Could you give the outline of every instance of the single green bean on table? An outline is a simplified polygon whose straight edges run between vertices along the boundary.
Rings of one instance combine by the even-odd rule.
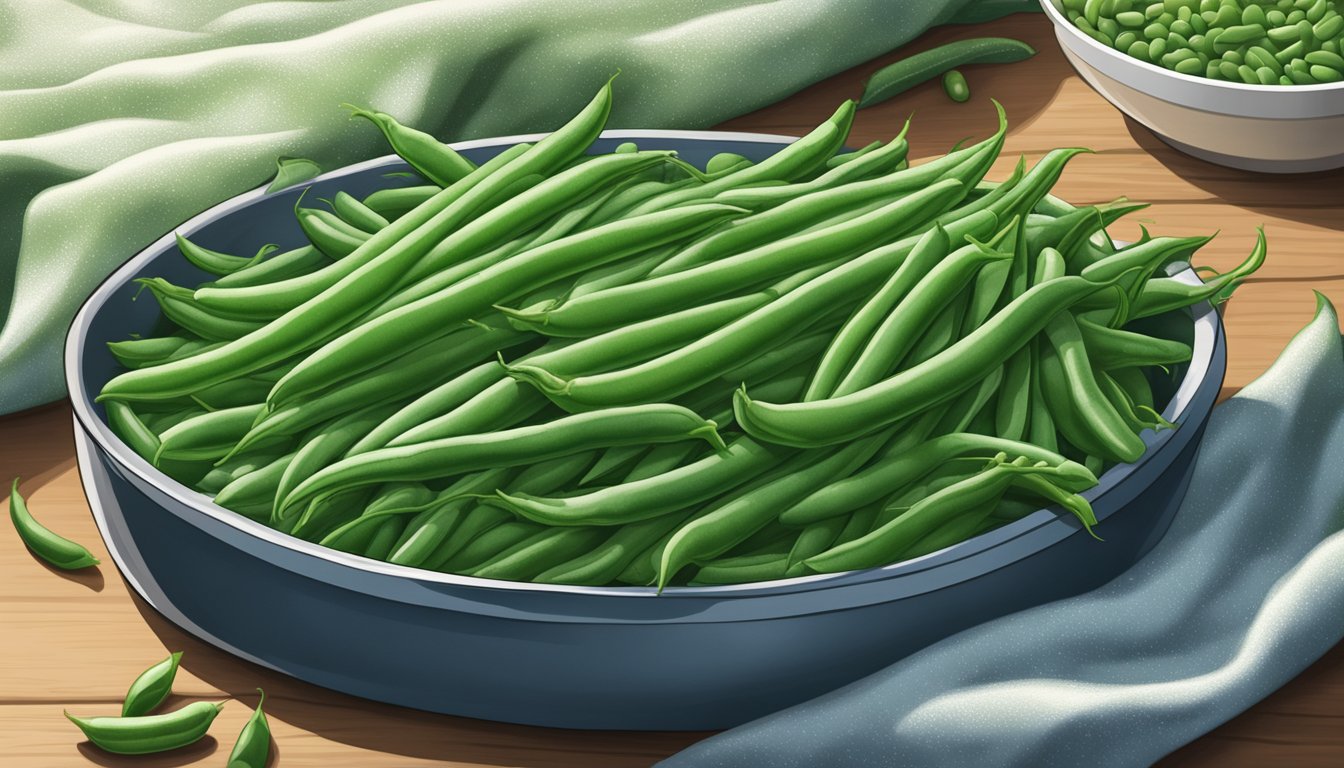
[[[135,717],[149,714],[165,700],[171,691],[172,685],[183,654],[175,651],[169,657],[145,670],[133,681],[123,701],[121,717]]]
[[[885,66],[871,75],[865,83],[863,95],[859,103],[859,108],[865,108],[885,101],[937,76],[961,66],[985,63],[1010,63],[1022,61],[1036,54],[1035,49],[1021,41],[1004,38],[975,38],[946,44],[911,56]]]
[[[908,164],[906,133],[841,154],[855,107],[846,103],[809,135],[756,162],[722,152],[703,172],[666,153],[624,146],[612,154],[591,153],[611,105],[609,84],[577,118],[534,146],[509,147],[476,168],[432,138],[369,110],[397,151],[431,183],[357,196],[325,185],[330,210],[297,207],[295,231],[310,243],[259,259],[205,250],[184,239],[178,248],[210,280],[193,289],[146,277],[167,320],[161,333],[110,345],[124,369],[100,394],[114,435],[167,474],[226,508],[322,546],[403,566],[502,580],[669,588],[781,578],[878,565],[938,550],[1054,503],[1089,527],[1096,521],[1080,496],[1105,468],[1143,453],[1143,431],[1171,426],[1158,415],[1165,367],[1191,359],[1191,345],[1162,335],[1174,324],[1127,321],[1228,297],[1266,259],[1263,233],[1245,263],[1196,284],[1164,276],[1163,267],[1190,258],[1206,239],[1153,237],[1116,249],[1105,228],[1142,206],[1125,201],[1075,208],[1046,198],[1076,149],[1052,150],[1030,170],[1020,161],[1004,181],[987,181],[1008,130],[1002,107],[996,133],[927,162]],[[199,708],[149,729],[185,740],[209,713]],[[1256,68],[1293,46],[1277,32],[1242,57]],[[163,662],[128,703],[154,700],[168,674]],[[259,725],[236,748],[264,762]],[[1311,66],[1329,67],[1335,59],[1302,46],[1292,53]],[[132,725],[106,723],[107,744]]]
[[[132,717],[104,717],[80,718],[65,712],[66,717],[80,729],[91,743],[103,750],[114,754],[135,755],[162,752],[183,747],[198,741],[204,736],[224,703],[194,702],[170,713]]]
[[[14,478],[9,498],[9,509],[11,521],[24,545],[35,555],[52,566],[64,570],[73,570],[98,565],[100,561],[84,547],[51,531],[35,519],[29,510],[25,500],[18,490],[19,478]]]

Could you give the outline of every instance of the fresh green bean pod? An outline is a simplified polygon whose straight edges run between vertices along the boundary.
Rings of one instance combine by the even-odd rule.
[[[1134,366],[1147,366],[1170,365],[1190,361],[1192,354],[1191,346],[1183,343],[1101,325],[1079,316],[1077,323],[1090,359],[1094,365],[1104,370]]]
[[[921,278],[939,265],[951,252],[950,238],[940,224],[920,237],[902,263],[872,296],[854,312],[826,349],[803,399],[809,401],[831,396],[854,362],[863,352],[878,329]],[[743,379],[740,383],[750,383]]]
[[[780,506],[819,487],[832,477],[846,475],[861,466],[879,450],[889,436],[889,431],[868,438],[857,440],[837,450],[824,452],[824,459],[812,453],[798,454],[783,465],[776,478],[755,488],[751,493],[735,497],[678,529],[663,551],[659,568],[658,585],[661,590],[686,565],[711,559],[727,551],[776,517]]]
[[[844,396],[820,401],[779,405],[753,401],[741,389],[735,396],[736,422],[755,438],[780,444],[804,447],[834,444],[867,434],[933,405],[949,400],[1004,362],[1050,321],[1051,317],[1106,286],[1080,277],[1064,277],[1032,288],[938,356],[869,387]]]
[[[170,713],[136,717],[110,717],[78,718],[66,712],[66,717],[77,726],[94,745],[107,752],[130,755],[157,753],[193,744],[204,736],[224,704],[209,702],[194,702]]]
[[[870,76],[866,82],[859,107],[864,108],[883,102],[911,88],[957,67],[983,63],[1014,63],[1035,55],[1035,49],[1023,42],[1011,39],[986,37],[963,40],[936,47],[885,66]]]
[[[281,504],[281,510],[342,489],[395,480],[425,480],[460,474],[496,466],[514,466],[599,448],[631,443],[703,439],[717,446],[723,446],[713,424],[678,406],[650,405],[611,409],[561,418],[549,423],[483,434],[443,439],[401,447],[380,449],[342,460],[322,470],[300,483]]]
[[[732,442],[727,449],[690,464],[659,475],[581,494],[549,498],[520,493],[496,493],[498,498],[487,501],[533,521],[553,526],[612,525],[632,523],[679,511],[722,494],[777,465],[787,454],[745,438]]]
[[[390,224],[388,219],[372,209],[356,198],[343,191],[339,191],[332,199],[332,206],[335,213],[345,222],[367,233],[373,234]]]
[[[983,245],[971,244],[957,250],[938,263],[919,280],[873,332],[867,343],[845,375],[831,392],[831,397],[839,397],[866,388],[886,377],[916,344],[921,333],[930,327],[942,308],[946,308],[971,281],[980,269],[996,260],[1006,262],[1012,258],[1012,254],[992,250]]]
[[[171,692],[172,684],[182,656],[182,652],[174,652],[166,659],[148,668],[133,681],[123,701],[121,717],[137,717],[149,714],[161,704]]]
[[[1069,313],[1061,313],[1050,319],[1044,330],[1050,345],[1042,347],[1042,387],[1051,408],[1052,417],[1069,442],[1090,454],[1112,461],[1133,462],[1146,450],[1143,441],[1133,433],[1107,401],[1096,382],[1081,334],[1075,321]]]
[[[332,260],[339,260],[351,255],[370,238],[370,234],[344,221],[332,212],[317,209],[297,208],[295,212],[301,228],[307,238],[319,251]]]
[[[83,546],[56,534],[37,521],[32,515],[18,490],[19,478],[14,478],[9,499],[11,521],[20,538],[29,550],[44,561],[61,570],[74,570],[97,565],[101,562]]]
[[[436,185],[421,185],[423,186],[401,187],[378,190],[365,197],[362,202],[366,207],[389,221],[396,219],[431,199],[442,189]]]
[[[227,768],[266,768],[271,752],[271,733],[268,721],[264,712],[265,692],[259,688],[260,699],[256,708],[241,731],[227,760]]]
[[[418,172],[440,187],[447,187],[465,177],[478,168],[475,164],[429,134],[403,125],[387,113],[348,105],[342,105],[351,110],[352,117],[366,118],[381,130],[393,150]]]
[[[269,257],[257,264],[242,268],[211,283],[211,287],[223,289],[232,289],[258,285],[297,277],[315,272],[325,266],[329,265],[333,262],[310,244],[308,244]]]
[[[191,417],[169,427],[159,435],[160,445],[153,461],[156,465],[162,459],[203,460],[215,460],[226,458],[232,448],[248,431],[252,424],[264,411],[264,405],[258,404],[218,410]]]
[[[536,535],[492,557],[470,571],[470,575],[480,578],[500,579],[514,581],[532,581],[540,574],[558,565],[563,564],[582,554],[600,547],[611,535],[611,529],[596,527],[567,527],[563,528],[544,528]]]
[[[259,323],[222,316],[200,305],[193,299],[191,291],[171,284],[162,278],[138,278],[136,282],[148,288],[158,303],[164,316],[180,328],[196,336],[213,341],[228,341],[243,337],[261,328]],[[165,363],[158,367],[136,369],[131,372],[147,372],[170,367],[172,363]]]
[[[192,242],[180,234],[175,233],[176,243],[181,254],[191,263],[204,271],[217,276],[225,276],[254,265],[259,262],[277,246],[265,244],[253,257],[242,257],[207,249]]]
[[[938,466],[972,455],[987,459],[1000,452],[1015,456],[1026,456],[1034,462],[1043,461],[1052,466],[1060,466],[1069,462],[1063,455],[1023,441],[963,432],[941,435],[921,443],[922,436],[915,430],[909,437],[900,437],[871,464],[859,471],[823,486],[781,512],[779,518],[784,524],[794,526],[810,525],[829,518],[847,513],[883,498],[914,482]]]

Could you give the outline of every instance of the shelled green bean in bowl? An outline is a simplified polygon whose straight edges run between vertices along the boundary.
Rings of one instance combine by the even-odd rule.
[[[1153,131],[1161,140],[1188,154],[1217,164],[1253,171],[1283,173],[1322,171],[1344,166],[1344,150],[1337,139],[1344,129],[1344,21],[1331,0],[1103,0],[1040,0],[1065,55],[1084,80],[1120,110]]]
[[[996,183],[983,178],[1001,150],[1007,123],[985,140],[912,166],[904,136],[846,153],[851,103],[802,139],[710,132],[604,131],[610,84],[572,121],[551,134],[444,145],[369,111],[401,155],[337,171],[296,190],[250,193],[202,214],[127,263],[85,305],[72,328],[66,355],[85,485],[109,551],[141,595],[178,625],[229,651],[320,685],[413,708],[567,728],[721,728],[819,694],[983,619],[1099,585],[1124,569],[1159,539],[1181,496],[1226,360],[1215,308],[1264,260],[1264,239],[1241,267],[1201,280],[1183,266],[1207,238],[1153,237],[1117,248],[1104,227],[1140,205],[1071,206],[1047,194],[1077,150],[1060,150]]]

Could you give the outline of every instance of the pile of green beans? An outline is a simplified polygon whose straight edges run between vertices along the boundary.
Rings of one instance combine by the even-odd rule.
[[[877,566],[934,552],[1048,506],[1090,530],[1097,520],[1081,495],[1110,466],[1139,458],[1145,431],[1170,428],[1153,393],[1191,357],[1190,346],[1135,322],[1204,301],[1222,302],[1265,258],[1264,236],[1245,264],[1193,286],[1166,278],[1164,267],[1188,260],[1207,238],[1150,237],[1118,249],[1104,228],[1140,204],[1071,207],[1046,197],[1078,149],[1059,149],[995,184],[984,178],[1004,146],[1006,119],[990,137],[911,167],[905,135],[844,153],[855,105],[846,103],[811,133],[759,162],[723,153],[701,168],[627,143],[608,155],[590,154],[612,105],[610,82],[574,119],[534,145],[512,147],[480,167],[384,113],[361,109],[426,183],[358,198],[338,193],[329,209],[299,208],[297,226],[311,244],[282,253],[230,256],[180,240],[181,253],[214,279],[193,289],[148,279],[170,332],[110,345],[127,370],[106,383],[99,398],[113,431],[157,468],[233,511],[290,535],[352,554],[406,566],[483,578],[554,584],[647,586],[732,584]]]
[[[1066,15],[1083,33],[1130,56],[1185,74],[1254,85],[1278,86],[1309,85],[1344,81],[1344,17],[1336,11],[1334,0],[1162,0],[1150,3],[1130,0],[1062,0]]]

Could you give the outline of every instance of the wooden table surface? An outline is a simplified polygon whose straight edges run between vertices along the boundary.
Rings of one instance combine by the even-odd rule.
[[[75,464],[68,405],[57,404],[0,419],[0,477],[22,476],[33,512],[56,530],[87,544],[105,560],[100,568],[72,575],[50,570],[28,554],[9,525],[0,525],[0,764],[20,766],[145,766],[221,765],[256,699],[255,687],[265,687],[279,766],[517,766],[590,768],[648,765],[708,735],[704,733],[584,733],[521,727],[428,714],[358,700],[286,678],[208,647],[170,624],[135,596],[107,557],[88,511]],[[1200,254],[1214,267],[1229,268],[1252,247],[1255,225],[1264,224],[1271,242],[1270,262],[1237,295],[1225,311],[1231,358],[1223,394],[1230,394],[1260,374],[1313,312],[1312,288],[1344,307],[1344,264],[1337,254],[1344,220],[1344,186],[1339,173],[1277,178],[1226,170],[1180,155],[1112,108],[1078,78],[1060,54],[1044,16],[1022,15],[979,26],[935,29],[910,47],[826,80],[775,105],[726,123],[725,129],[800,135],[829,114],[841,99],[858,96],[864,76],[889,60],[954,39],[987,34],[1024,38],[1041,51],[1032,61],[1010,66],[965,68],[974,99],[958,106],[945,98],[936,82],[857,115],[851,146],[892,136],[912,111],[911,158],[941,153],[963,137],[987,135],[995,126],[990,96],[1003,102],[1012,123],[1003,158],[989,178],[1002,178],[1020,153],[1033,160],[1053,147],[1083,145],[1097,152],[1074,160],[1055,192],[1074,203],[1103,202],[1124,195],[1153,204],[1139,216],[1158,234],[1223,233]],[[1344,765],[1344,644],[1263,702],[1166,759],[1168,766]],[[172,649],[187,652],[174,690],[177,701],[230,696],[244,701],[226,707],[207,738],[186,750],[143,758],[117,758],[91,748],[61,714],[66,707],[81,715],[115,714],[129,681]],[[1134,237],[1138,225],[1133,220],[1115,227],[1116,237]]]

